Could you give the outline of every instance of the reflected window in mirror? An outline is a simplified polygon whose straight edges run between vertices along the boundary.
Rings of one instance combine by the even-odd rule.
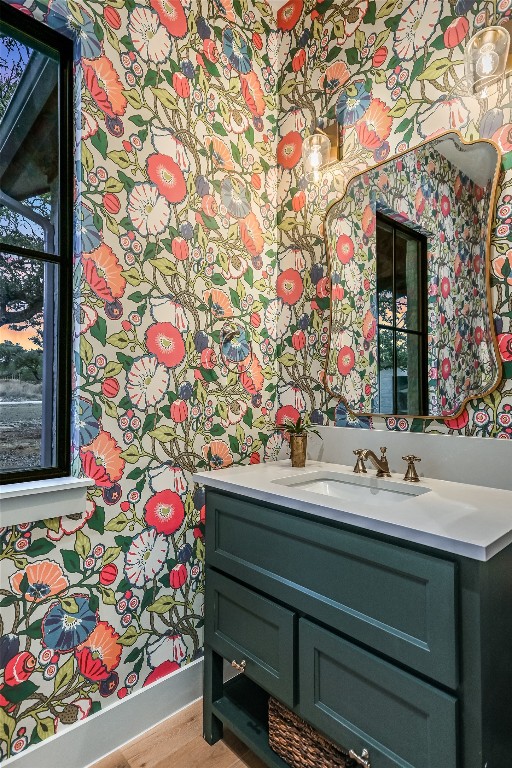
[[[381,213],[377,213],[376,229],[378,326],[379,388],[379,411],[384,413],[407,414],[419,414],[425,412],[427,400],[427,331],[425,326],[426,268],[427,238],[414,230],[399,224]]]

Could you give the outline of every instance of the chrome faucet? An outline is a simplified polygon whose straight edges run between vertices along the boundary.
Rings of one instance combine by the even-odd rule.
[[[353,471],[356,473],[366,473],[365,461],[369,459],[377,471],[377,477],[391,477],[388,462],[386,455],[386,447],[380,447],[381,453],[380,459],[371,449],[358,449],[353,451],[357,458],[356,464]]]

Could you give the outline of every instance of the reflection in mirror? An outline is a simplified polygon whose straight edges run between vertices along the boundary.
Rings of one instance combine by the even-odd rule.
[[[343,198],[332,205],[325,220],[325,234],[331,281],[331,335],[324,382],[331,394],[342,399],[353,412],[440,417],[456,416],[470,398],[485,395],[498,385],[501,375],[490,305],[489,263],[490,227],[500,164],[499,152],[493,143],[484,140],[468,144],[455,131],[427,142],[352,179]]]

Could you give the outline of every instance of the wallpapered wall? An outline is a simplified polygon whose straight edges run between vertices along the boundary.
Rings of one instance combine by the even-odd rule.
[[[93,479],[86,516],[77,515],[0,530],[0,650],[0,758],[8,757],[190,662],[202,652],[204,493],[189,481],[195,467],[217,467],[274,456],[279,442],[269,438],[275,399],[274,346],[280,317],[275,299],[277,172],[275,160],[275,50],[271,61],[265,40],[276,21],[267,5],[243,0],[172,0],[88,2],[26,0],[22,9],[56,28],[79,33],[81,56],[76,68],[79,108],[76,195],[76,382],[74,468]],[[225,323],[230,331],[220,344]]]
[[[189,482],[193,467],[276,458],[283,440],[272,424],[306,409],[316,422],[334,421],[334,408],[319,383],[327,345],[328,284],[318,227],[327,205],[339,195],[339,182],[328,177],[319,187],[305,187],[300,170],[301,141],[315,116],[337,117],[345,126],[345,167],[355,171],[442,128],[459,127],[465,135],[495,136],[507,154],[512,148],[511,114],[506,91],[481,105],[463,95],[461,42],[482,22],[481,5],[470,0],[414,2],[400,11],[396,0],[381,3],[290,0],[273,16],[266,3],[243,0],[112,0],[100,4],[89,0],[28,0],[14,5],[58,28],[79,31],[82,58],[75,70],[81,111],[78,138],[76,273],[76,388],[74,464],[95,482],[86,516],[54,519],[0,531],[0,664],[5,674],[0,692],[0,758],[14,754],[184,665],[200,653],[202,638],[204,495]],[[508,240],[512,211],[509,175],[500,198],[493,263],[497,325],[508,380],[490,400],[476,404],[458,424],[387,422],[387,428],[440,429],[509,437],[512,423],[511,253]],[[509,14],[509,0],[500,0],[501,14]]]
[[[379,368],[377,322],[393,325],[393,309],[389,291],[382,291],[378,309],[377,252],[377,211],[427,236],[425,287],[425,320],[428,337],[428,352],[425,360],[428,413],[451,416],[457,413],[471,393],[486,393],[495,383],[499,370],[491,334],[485,275],[482,266],[485,257],[492,182],[481,188],[436,149],[435,143],[431,142],[358,176],[351,181],[343,198],[331,207],[325,221],[326,241],[331,267],[332,320],[326,381],[331,393],[342,395],[355,412],[388,413],[392,411],[391,378],[379,387]],[[420,330],[420,320],[416,272],[413,267],[408,277],[407,306],[397,304],[397,324],[404,329]],[[406,345],[402,335],[403,369],[409,372],[409,395],[417,382],[418,352],[414,345]],[[494,160],[493,177],[498,157],[497,150],[487,145]],[[417,248],[414,243],[414,265]]]
[[[287,381],[291,391],[316,422],[382,429],[425,431],[512,438],[512,246],[510,234],[512,221],[512,117],[509,94],[512,83],[510,78],[480,101],[468,96],[464,81],[463,49],[474,32],[486,24],[485,3],[478,0],[416,0],[402,5],[395,0],[347,2],[290,0],[281,11],[288,18],[282,46],[286,56],[280,83],[280,132],[277,153],[289,191],[277,216],[280,233],[279,264],[297,284],[300,279],[306,290],[291,308],[288,330],[278,363],[279,382]],[[480,137],[492,138],[501,146],[505,173],[499,192],[492,255],[493,307],[505,377],[499,389],[485,400],[474,401],[457,420],[354,419],[326,397],[321,382],[326,353],[329,303],[323,241],[318,230],[327,207],[341,195],[345,185],[341,173],[325,173],[320,185],[305,185],[299,161],[302,139],[320,117],[338,121],[343,128],[343,158],[341,169],[348,177],[439,132],[457,128],[467,140]],[[512,15],[511,0],[500,0],[489,23],[495,23]]]

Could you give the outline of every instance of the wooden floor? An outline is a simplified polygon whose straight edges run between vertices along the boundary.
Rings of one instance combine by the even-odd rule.
[[[235,737],[226,730],[225,739],[211,747],[202,739],[202,701],[193,704],[95,764],[90,768],[177,768],[265,768],[264,764]]]

